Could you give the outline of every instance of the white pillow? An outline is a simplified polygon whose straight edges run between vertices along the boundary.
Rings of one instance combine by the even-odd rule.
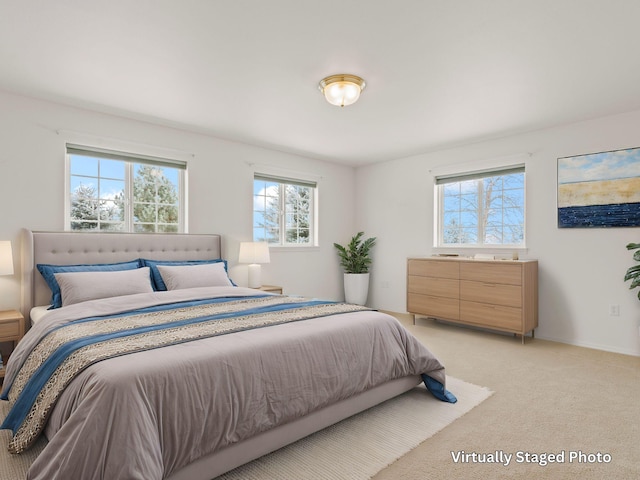
[[[141,293],[153,292],[149,267],[130,270],[56,273],[55,277],[60,287],[62,298],[62,307],[94,299],[104,298]]]
[[[158,270],[168,290],[174,290],[200,287],[223,286],[233,286],[227,275],[223,261],[211,264],[185,265],[177,266],[157,265]]]

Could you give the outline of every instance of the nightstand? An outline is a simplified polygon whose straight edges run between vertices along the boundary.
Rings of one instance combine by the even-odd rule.
[[[262,286],[258,288],[263,291],[282,294],[284,289],[280,286],[272,285],[262,285]]]
[[[0,311],[0,343],[5,342],[13,342],[13,348],[15,348],[15,344],[24,336],[25,328],[24,318],[21,313],[16,310],[7,310],[5,311]],[[5,366],[8,358],[3,357],[3,366],[0,370],[0,381],[5,377]]]

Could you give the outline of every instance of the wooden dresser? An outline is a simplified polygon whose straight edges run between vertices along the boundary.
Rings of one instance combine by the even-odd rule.
[[[413,315],[415,323],[416,316],[422,316],[513,333],[521,336],[524,344],[524,336],[529,332],[534,336],[534,330],[538,325],[538,283],[537,276],[538,262],[534,260],[478,260],[455,257],[428,257],[424,258],[409,258],[407,268],[407,311]]]

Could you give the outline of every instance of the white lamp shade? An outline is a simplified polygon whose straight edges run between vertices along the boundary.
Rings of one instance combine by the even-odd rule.
[[[0,275],[13,275],[14,273],[13,257],[11,243],[10,241],[0,241]]]
[[[270,263],[270,259],[268,243],[264,242],[241,242],[239,254],[239,263],[257,264]]]

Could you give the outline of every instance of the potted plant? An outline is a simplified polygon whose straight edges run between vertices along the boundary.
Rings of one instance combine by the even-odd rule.
[[[345,301],[349,303],[364,305],[367,299],[369,283],[369,268],[372,261],[370,252],[376,241],[375,237],[370,238],[363,240],[364,232],[358,232],[345,247],[334,242],[334,247],[337,249],[340,260],[340,264],[344,270],[344,279]]]
[[[629,267],[624,278],[624,282],[625,281],[631,280],[630,289],[640,286],[640,264]],[[629,250],[636,250],[640,248],[640,244],[636,243],[630,243],[625,247]],[[639,250],[634,253],[633,257],[635,261],[640,262],[640,250]],[[638,293],[638,297],[640,300],[640,290]]]

